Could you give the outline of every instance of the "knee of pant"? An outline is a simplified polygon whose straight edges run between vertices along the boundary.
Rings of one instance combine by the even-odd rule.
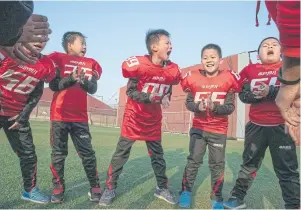
[[[38,158],[36,156],[35,150],[25,150],[23,151],[22,150],[14,152],[16,153],[18,157],[23,158],[30,159],[34,159]]]
[[[239,176],[243,178],[255,178],[257,174],[257,171],[258,169],[254,167],[250,167],[242,166],[239,173]]]
[[[290,170],[292,171],[280,171],[282,172],[275,170],[275,172],[279,180],[279,181],[286,182],[299,182],[299,175],[300,177],[298,170],[294,171]]]
[[[153,160],[159,160],[164,159],[163,154],[162,152],[162,154],[158,153],[160,154],[156,153],[149,153],[150,158]]]
[[[53,151],[51,154],[52,157],[56,157],[60,156],[61,157],[62,156],[67,157],[68,155],[68,151],[62,150],[64,151]]]
[[[153,158],[159,157],[160,158],[164,156],[163,150],[154,151],[154,150],[149,149],[148,151],[148,155],[151,157],[155,157]]]
[[[196,154],[190,154],[187,159],[188,159],[188,162],[193,162],[195,164],[199,165],[203,164],[203,159],[200,155]]]
[[[91,151],[83,152],[78,152],[78,156],[83,159],[95,159],[95,153],[92,149]]]
[[[218,170],[226,168],[225,167],[225,162],[223,161],[215,163],[209,163],[209,167],[212,171],[212,168],[214,170]]]

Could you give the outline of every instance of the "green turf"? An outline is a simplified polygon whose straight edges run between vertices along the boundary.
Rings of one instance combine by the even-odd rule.
[[[62,208],[66,209],[73,208],[100,208],[96,203],[90,203],[87,199],[87,194],[89,187],[81,162],[75,151],[71,141],[69,141],[69,154],[66,160],[65,173],[66,186],[65,201],[62,205],[43,205],[35,204],[21,200],[22,180],[17,156],[13,153],[3,132],[0,132],[0,144],[1,148],[0,159],[1,160],[0,181],[1,190],[0,197],[0,208],[28,208],[32,209],[41,208]],[[134,146],[129,160],[125,167],[119,181],[117,191],[118,197],[110,208],[144,209],[145,208],[157,209],[178,208],[154,197],[153,194],[156,183],[144,142],[137,142]],[[280,190],[277,179],[273,170],[269,152],[268,150],[265,159],[254,183],[248,194],[246,201],[249,208],[267,208],[271,209],[278,208],[283,208],[283,203]],[[186,157],[188,154],[188,137],[183,135],[175,135],[165,134],[163,138],[163,144],[167,166],[167,173],[169,178],[169,182],[174,191],[179,191],[181,186],[181,178],[186,162]],[[49,123],[32,121],[32,126],[38,159],[38,185],[45,192],[51,194],[51,180],[52,176],[49,168],[50,162]],[[103,187],[106,176],[106,171],[111,157],[114,151],[119,135],[119,129],[111,128],[102,128],[98,126],[92,126],[91,130],[93,138],[93,146],[96,153],[100,180]],[[237,176],[241,161],[241,155],[243,148],[243,142],[228,141],[227,146],[225,179],[224,188],[224,198],[227,199]],[[209,196],[210,190],[210,172],[208,166],[208,159],[206,154],[203,166],[200,168],[194,189],[193,208],[210,208]]]

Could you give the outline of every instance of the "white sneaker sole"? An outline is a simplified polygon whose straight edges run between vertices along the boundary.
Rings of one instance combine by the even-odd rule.
[[[167,202],[168,203],[173,204],[174,205],[178,203],[176,202],[171,202],[167,200],[167,199],[162,196],[155,193],[154,192],[154,196]]]
[[[223,205],[225,209],[246,209],[247,206],[245,205],[247,204],[243,204],[234,208],[231,207],[224,204],[225,205]]]
[[[181,205],[179,203],[179,207],[184,208],[190,208],[191,206],[192,205],[187,206]]]
[[[23,200],[29,201],[40,204],[47,204],[50,202],[48,201],[49,202],[44,202],[30,199],[23,196],[20,198]]]
[[[94,200],[90,197],[92,196],[90,192],[88,192],[88,197],[91,202],[99,202],[99,198],[98,200]]]
[[[111,202],[110,204],[100,203],[99,202],[99,206],[107,207],[110,206]]]

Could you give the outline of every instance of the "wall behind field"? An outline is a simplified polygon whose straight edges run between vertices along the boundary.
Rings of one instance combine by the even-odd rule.
[[[88,104],[87,112],[89,120],[89,124],[99,125],[109,127],[114,127],[116,126],[116,122],[117,110],[90,95],[87,95],[87,106]],[[41,99],[38,104],[32,112],[30,118],[32,120],[36,120],[49,121],[50,119],[50,108],[53,95],[53,93],[49,88],[45,88],[42,96]]]

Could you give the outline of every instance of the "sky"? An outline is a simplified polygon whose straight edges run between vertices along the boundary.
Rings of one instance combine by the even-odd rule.
[[[171,34],[173,49],[170,59],[182,68],[191,66],[200,63],[200,53],[203,46],[209,43],[214,43],[221,46],[224,57],[235,54],[256,49],[263,38],[270,36],[278,37],[278,32],[274,22],[267,26],[268,14],[263,0],[258,16],[260,25],[255,27],[256,1],[200,1],[182,2],[174,1],[150,2],[136,1],[132,2],[100,1],[58,1],[46,2],[37,1],[35,4],[34,13],[44,15],[48,17],[52,33],[43,54],[47,54],[55,51],[64,52],[60,42],[63,34],[68,31],[81,31],[87,38],[87,57],[93,58],[99,62],[103,70],[102,76],[98,82],[98,91],[94,96],[108,104],[116,104],[118,100],[119,88],[125,85],[127,81],[121,74],[121,63],[130,56],[146,54],[145,35],[148,30],[163,28]]]

